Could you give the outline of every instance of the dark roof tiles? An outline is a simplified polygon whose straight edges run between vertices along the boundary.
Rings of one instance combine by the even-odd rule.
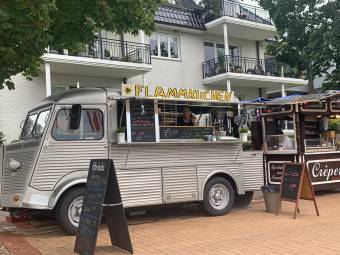
[[[175,4],[164,4],[160,6],[156,12],[155,18],[155,22],[158,23],[177,26],[182,27],[201,30],[205,30],[205,25],[204,21],[200,12],[200,7],[191,0],[175,0]]]

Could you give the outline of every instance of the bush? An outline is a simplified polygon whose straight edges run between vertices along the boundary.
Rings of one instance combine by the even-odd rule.
[[[5,140],[5,136],[4,136],[3,132],[0,132],[0,145],[2,145],[3,144]]]

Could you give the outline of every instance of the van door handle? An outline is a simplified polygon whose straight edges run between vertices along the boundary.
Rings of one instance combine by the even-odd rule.
[[[15,171],[19,169],[21,165],[22,164],[18,161],[14,159],[10,159],[9,166],[9,168],[13,171]]]

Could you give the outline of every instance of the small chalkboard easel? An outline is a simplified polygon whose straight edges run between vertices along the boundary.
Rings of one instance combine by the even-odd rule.
[[[294,202],[295,204],[295,209],[293,218],[295,219],[297,212],[300,212],[299,207],[299,200],[301,199],[306,200],[310,200],[314,202],[314,204],[317,216],[319,216],[319,212],[317,204],[315,199],[315,195],[311,181],[309,173],[304,163],[285,163],[284,166],[281,183],[277,209],[275,214],[278,215],[280,206],[279,206],[283,201]]]
[[[75,244],[74,251],[82,255],[93,255],[97,241],[98,233],[103,213],[104,213],[106,222],[108,226],[111,242],[113,246],[116,246],[133,254],[132,246],[120,192],[113,161],[108,159],[97,159],[95,160],[91,160],[84,197],[77,235]]]

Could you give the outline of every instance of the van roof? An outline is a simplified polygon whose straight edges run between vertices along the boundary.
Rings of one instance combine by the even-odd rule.
[[[86,88],[72,89],[61,92],[51,96],[47,97],[38,103],[31,111],[35,111],[34,110],[50,104],[106,104],[108,98],[120,98],[120,90],[108,88],[97,88],[89,87],[91,88]]]

